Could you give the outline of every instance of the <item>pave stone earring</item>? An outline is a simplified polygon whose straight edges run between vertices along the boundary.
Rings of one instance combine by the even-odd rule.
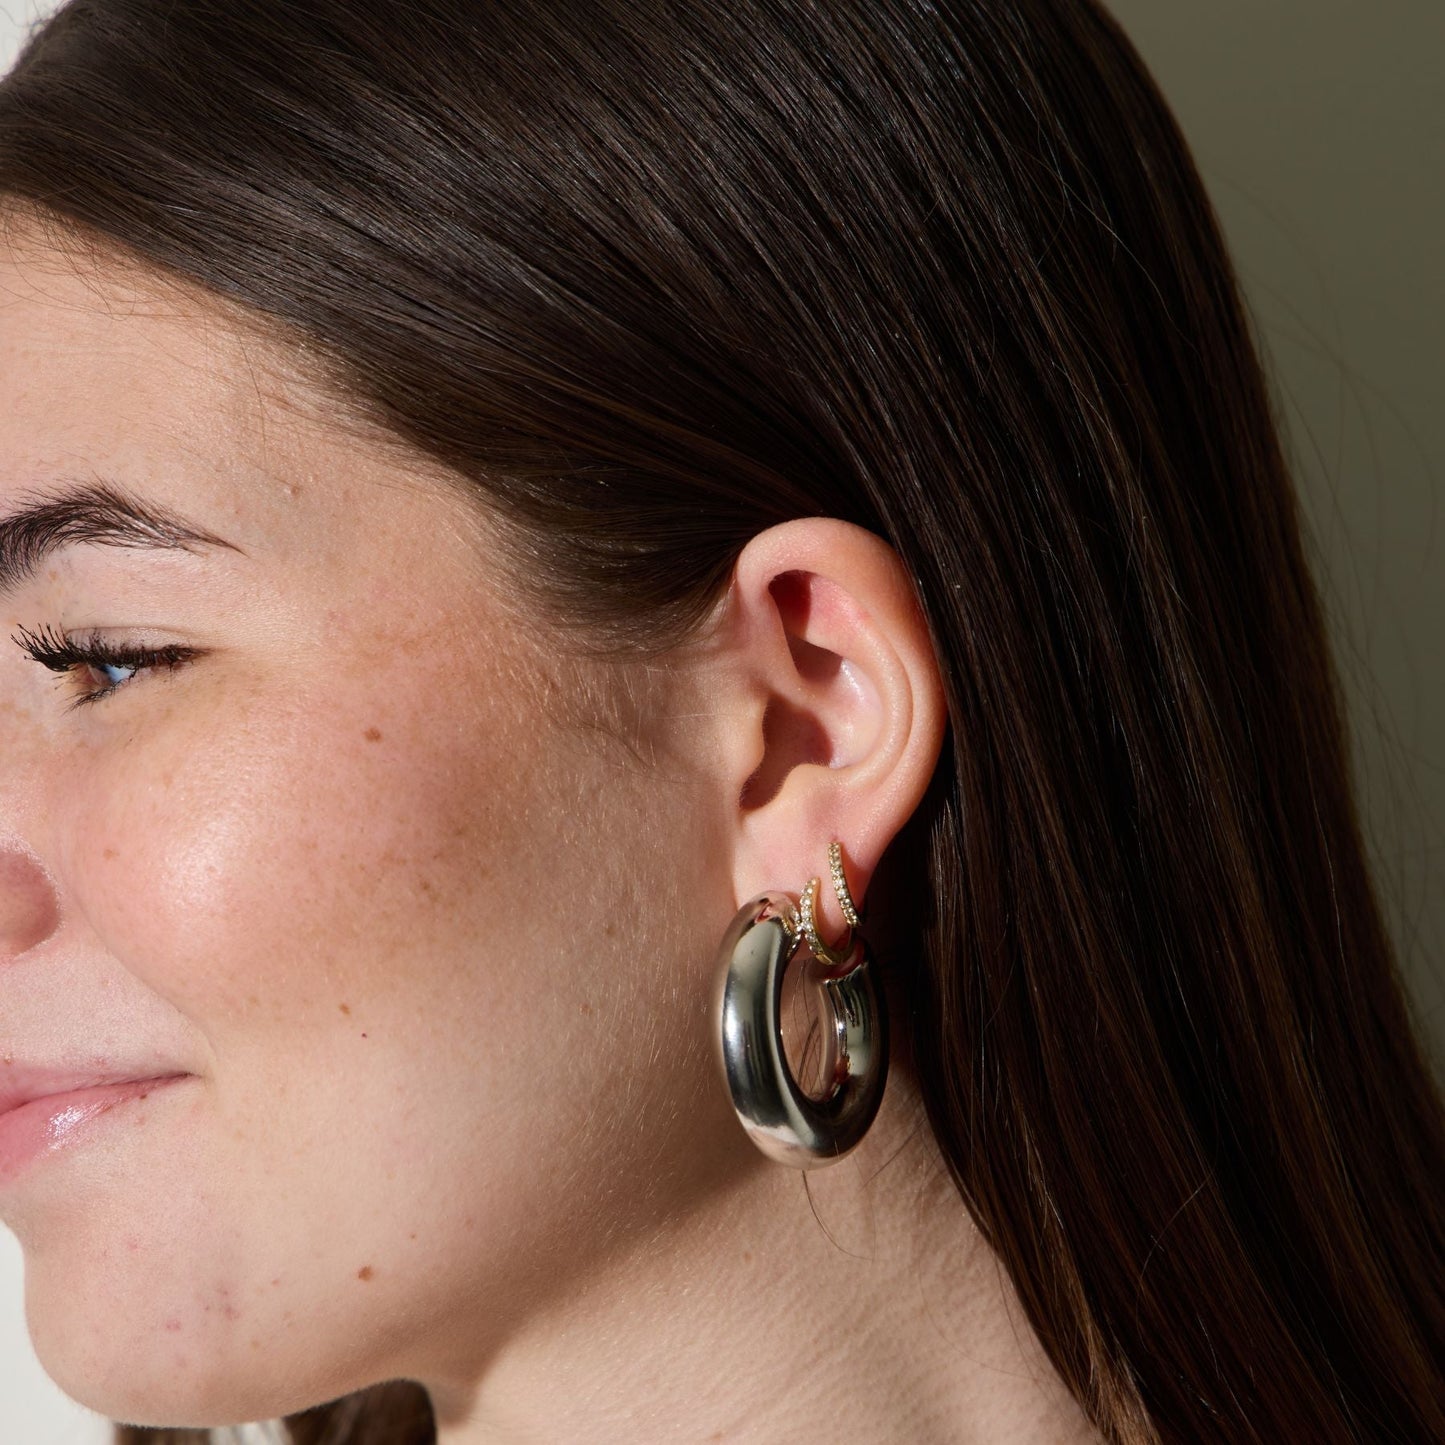
[[[714,1001],[714,1035],[727,1088],[739,1120],[754,1145],[776,1161],[805,1169],[837,1162],[855,1147],[872,1123],[881,1101],[887,1072],[887,1029],[882,996],[874,982],[871,954],[858,929],[859,916],[846,884],[839,841],[828,846],[832,882],[849,929],[841,945],[831,947],[821,938],[816,921],[819,877],[810,878],[797,905],[788,893],[771,891],[753,898],[738,911],[724,935],[717,955],[717,983]],[[786,1060],[780,1028],[781,990],[787,966],[804,943],[822,967],[821,988],[832,1019],[831,1089],[816,1100],[801,1091]]]

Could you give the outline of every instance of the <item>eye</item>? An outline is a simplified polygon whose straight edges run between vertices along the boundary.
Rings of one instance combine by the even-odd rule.
[[[79,691],[72,698],[70,707],[95,702],[109,696],[140,673],[158,668],[173,670],[200,655],[200,650],[179,644],[151,647],[111,643],[94,636],[78,638],[62,634],[47,624],[37,632],[23,627],[11,639],[33,660],[55,673],[76,677],[86,670],[102,679],[100,685]]]

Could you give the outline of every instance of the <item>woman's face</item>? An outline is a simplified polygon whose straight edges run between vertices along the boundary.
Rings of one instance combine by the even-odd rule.
[[[75,1397],[121,1419],[199,1422],[266,1417],[393,1375],[458,1380],[529,1311],[704,1188],[701,1159],[727,1160],[734,1123],[712,1091],[697,1005],[707,950],[734,908],[730,886],[709,882],[710,816],[683,758],[645,771],[602,730],[580,725],[573,675],[511,616],[497,558],[465,501],[283,398],[272,351],[227,325],[221,311],[142,288],[108,265],[78,274],[51,253],[0,249],[0,516],[97,482],[217,540],[161,547],[64,537],[37,562],[23,544],[3,555],[19,572],[0,600],[0,1094],[18,1077],[99,1081],[180,1075],[100,1112],[79,1108],[0,1156],[0,1215],[24,1245],[30,1327],[46,1368]],[[48,671],[10,639],[21,631],[195,650],[183,666]]]

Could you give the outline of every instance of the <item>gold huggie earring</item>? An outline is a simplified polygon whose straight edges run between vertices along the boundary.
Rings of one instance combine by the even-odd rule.
[[[800,927],[809,949],[819,961],[832,970],[841,969],[852,961],[854,932],[861,922],[849,890],[843,868],[840,842],[834,839],[829,846],[830,870],[835,891],[849,931],[843,943],[837,946],[830,946],[822,938],[817,925],[816,906],[822,880],[815,875],[803,889],[799,910]]]
[[[831,875],[850,931],[842,948],[827,946],[817,930],[816,901],[820,878],[809,879],[798,906],[787,893],[763,893],[740,908],[724,936],[718,954],[718,981],[714,1001],[714,1036],[727,1088],[737,1117],[754,1145],[774,1159],[803,1169],[831,1163],[847,1154],[863,1137],[878,1111],[886,1079],[888,1044],[882,993],[876,990],[867,943],[857,931],[859,918],[844,876],[840,844],[835,839],[829,849]],[[803,942],[827,970],[819,982],[831,1011],[835,1064],[830,1094],[815,1101],[799,1088],[786,1061],[780,1027],[781,990],[785,968]]]

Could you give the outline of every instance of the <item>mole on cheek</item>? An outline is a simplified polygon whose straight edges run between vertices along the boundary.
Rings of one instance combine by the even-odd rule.
[[[374,1272],[372,1267],[368,1265],[363,1267],[358,1271],[357,1278],[364,1282],[370,1281],[373,1277]]]
[[[370,726],[365,730],[363,735],[365,739],[372,742],[376,742],[382,740],[382,734],[379,729],[374,726]]]

